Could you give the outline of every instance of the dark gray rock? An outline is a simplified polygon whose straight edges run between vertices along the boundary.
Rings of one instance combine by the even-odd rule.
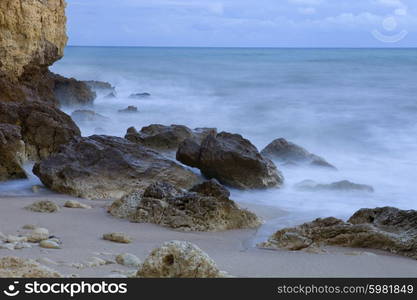
[[[137,190],[143,190],[155,181],[162,180],[180,188],[188,188],[200,181],[196,175],[173,161],[165,158],[153,151],[122,138],[95,135],[88,138],[80,138],[62,147],[60,152],[39,163],[34,166],[34,172],[46,186],[57,192],[90,199],[116,199]]]
[[[309,152],[305,149],[295,144],[288,141],[283,138],[280,138],[275,140],[265,147],[261,152],[262,155],[271,159],[279,162],[285,165],[295,166],[298,165],[305,165],[317,167],[323,167],[333,169],[337,169],[321,157],[316,155]]]
[[[203,140],[200,146],[195,142],[188,139],[181,144],[177,152],[177,159],[181,162],[190,166],[199,168],[204,176],[210,179],[214,178],[223,184],[240,189],[248,189],[265,188],[279,186],[283,183],[283,178],[272,161],[262,156],[251,142],[239,135],[222,132],[215,136],[209,135]]]

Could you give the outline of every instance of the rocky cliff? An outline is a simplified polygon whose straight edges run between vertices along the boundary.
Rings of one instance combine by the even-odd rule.
[[[59,146],[72,140],[80,135],[80,131],[71,118],[58,109],[59,101],[57,94],[58,87],[64,95],[63,89],[72,90],[74,84],[78,84],[78,81],[64,78],[51,73],[47,68],[63,56],[64,48],[67,42],[65,8],[67,3],[63,0],[0,0],[0,180],[24,177],[24,172],[20,165],[27,160],[39,160],[58,150]]]

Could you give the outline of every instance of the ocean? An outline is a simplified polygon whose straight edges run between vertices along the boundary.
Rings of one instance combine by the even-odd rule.
[[[273,189],[262,191],[232,191],[232,197],[240,202],[273,206],[289,212],[268,222],[259,232],[260,241],[278,227],[293,225],[319,217],[333,216],[346,219],[357,210],[364,207],[393,206],[404,209],[417,209],[417,49],[305,49],[209,48],[163,48],[67,47],[64,58],[51,68],[53,72],[83,80],[97,80],[110,82],[116,87],[118,98],[108,99],[100,95],[95,102],[94,110],[111,119],[100,126],[81,126],[82,134],[87,136],[95,133],[124,136],[128,127],[134,126],[138,129],[149,124],[181,124],[191,127],[216,127],[220,131],[238,133],[249,139],[260,150],[276,138],[283,137],[323,157],[338,168],[337,172],[316,169],[279,167],[285,178],[285,186],[281,189]],[[303,192],[294,189],[294,184],[309,178],[323,184],[346,179],[356,183],[367,184],[375,188],[375,193]],[[133,104],[139,108],[139,114],[121,114],[116,111]],[[141,99],[129,99],[129,94],[141,92],[151,93],[152,97]],[[74,108],[63,108],[70,114]]]

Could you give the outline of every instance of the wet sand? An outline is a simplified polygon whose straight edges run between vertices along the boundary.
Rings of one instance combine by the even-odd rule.
[[[40,248],[37,244],[33,244],[32,248],[17,250],[0,249],[0,257],[11,256],[30,258],[35,260],[47,258],[56,263],[44,264],[66,276],[93,277],[117,277],[134,273],[136,268],[129,268],[115,264],[79,269],[68,264],[85,263],[95,256],[113,262],[116,255],[123,253],[133,253],[143,261],[151,250],[166,241],[175,240],[185,240],[196,244],[213,258],[221,269],[233,276],[242,277],[417,277],[417,260],[394,255],[380,251],[343,248],[327,248],[328,253],[322,254],[256,249],[253,240],[256,230],[238,230],[223,232],[180,232],[150,224],[138,224],[112,217],[107,213],[106,207],[111,201],[91,201],[53,194],[40,195],[33,194],[37,196],[0,197],[0,233],[16,235],[26,223],[49,229],[50,233],[63,241],[62,249],[53,250]],[[23,208],[37,200],[53,200],[63,208],[58,213],[36,213]],[[273,207],[249,206],[245,203],[240,205],[250,209],[265,219],[276,217],[286,213]],[[103,240],[102,235],[109,232],[124,232],[133,238],[132,244],[118,244]],[[93,209],[74,209],[62,207],[65,201],[71,199],[91,205]]]

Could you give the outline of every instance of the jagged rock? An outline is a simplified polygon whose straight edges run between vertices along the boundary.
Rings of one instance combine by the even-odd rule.
[[[106,240],[118,243],[126,243],[124,244],[130,243],[132,242],[132,238],[126,234],[124,233],[119,232],[116,232],[112,233],[108,233],[103,235],[103,239]]]
[[[314,181],[310,180],[306,180],[302,182],[295,185],[296,189],[304,191],[356,191],[371,192],[375,192],[372,186],[361,184],[357,184],[346,180],[332,183],[330,184],[319,184]]]
[[[73,112],[72,112],[71,116],[73,120],[79,123],[98,122],[104,122],[109,120],[110,119],[106,117],[91,110],[77,110]]]
[[[33,260],[15,257],[4,257],[0,259],[0,278],[60,278],[61,276],[60,274],[53,270],[41,265]]]
[[[136,277],[147,278],[217,278],[226,276],[225,272],[220,272],[215,262],[204,252],[197,246],[191,243],[183,241],[172,241],[164,243],[160,248],[154,249],[146,259],[141,267],[138,271]]]
[[[152,182],[162,180],[169,182],[178,187],[188,188],[194,185],[198,180],[197,175],[174,162],[165,158],[153,151],[121,138],[95,135],[88,138],[81,138],[62,147],[60,152],[34,165],[34,172],[42,181],[44,185],[55,191],[79,197],[90,199],[97,199],[120,198],[133,191],[144,189]]]
[[[25,150],[27,158],[31,160],[38,160],[44,158],[57,151],[61,145],[65,144],[77,137],[81,136],[80,130],[71,119],[68,115],[49,105],[37,102],[7,103],[0,101],[0,123],[8,124],[20,127],[22,139],[25,144]]]
[[[272,161],[262,156],[251,142],[240,135],[221,132],[215,136],[209,135],[203,140],[200,146],[196,143],[187,139],[180,145],[176,156],[179,161],[189,166],[199,168],[204,176],[210,178],[214,178],[218,180],[223,184],[240,189],[246,189],[267,188],[276,186],[280,186],[283,182],[283,177]]]
[[[152,223],[179,230],[190,231],[219,231],[235,229],[252,228],[260,227],[261,222],[256,215],[244,209],[239,208],[234,201],[229,199],[229,192],[214,179],[196,186],[188,192],[177,189],[168,183],[160,182],[153,183],[143,192],[134,192],[113,203],[108,211],[114,216],[121,218],[126,218],[133,222],[144,223]]]
[[[116,256],[116,262],[121,265],[128,267],[138,267],[142,264],[141,263],[140,259],[136,256],[132,254],[128,253],[124,253]]]
[[[314,246],[326,245],[378,249],[384,250],[417,259],[417,211],[411,210],[401,210],[391,207],[382,207],[384,208],[366,209],[362,209],[358,211],[346,222],[332,217],[323,219],[316,219],[315,221],[290,228],[286,228],[278,231],[270,237],[268,241],[259,245],[260,247],[273,249],[280,248],[292,250],[299,250]]]
[[[135,106],[128,106],[128,107],[124,109],[118,110],[119,113],[136,113],[138,112],[138,108]]]
[[[47,213],[53,213],[59,211],[59,206],[55,203],[51,201],[47,200],[43,200],[41,201],[37,201],[26,207],[26,209],[27,209],[34,212]]]
[[[293,143],[288,141],[283,138],[280,138],[275,140],[265,147],[261,152],[262,155],[272,160],[275,160],[285,165],[295,166],[298,165],[306,165],[318,167],[324,167],[333,169],[337,169],[321,157],[316,155],[309,152],[305,149]]]
[[[215,128],[199,128],[192,130],[185,126],[181,125],[175,125],[167,126],[159,124],[153,124],[142,128],[139,132],[133,127],[129,128],[126,133],[125,138],[131,141],[147,147],[161,151],[168,150],[176,151],[182,142],[187,139],[192,139],[199,143],[208,135],[216,135],[217,131]]]
[[[130,95],[129,98],[134,99],[138,99],[150,97],[152,95],[149,93],[145,92],[143,93],[135,93]]]
[[[55,74],[51,74],[53,85],[53,91],[61,106],[84,106],[93,104],[96,97],[96,93],[92,91],[90,87],[86,83],[77,80],[73,78],[66,78],[62,76]]]
[[[73,200],[69,200],[65,202],[64,207],[69,208],[74,208],[87,209],[91,209],[92,207],[88,205],[81,203],[78,201]]]
[[[18,126],[7,124],[0,124],[0,181],[12,179],[16,179],[27,178],[26,173],[22,166],[25,160],[26,160],[25,145],[22,139],[21,132],[21,128]]]

